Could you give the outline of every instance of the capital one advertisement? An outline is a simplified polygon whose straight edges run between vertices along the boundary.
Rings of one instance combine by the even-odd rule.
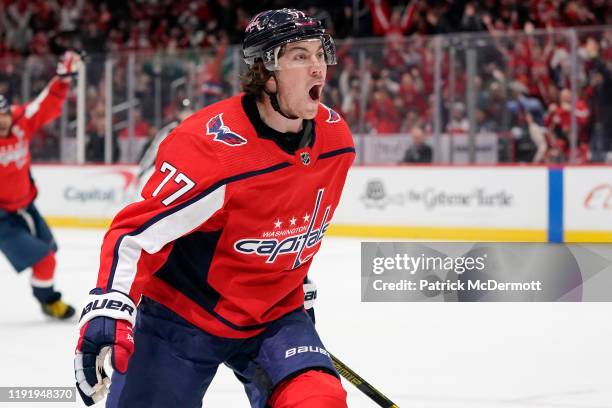
[[[612,167],[598,166],[596,167],[567,167],[564,171],[564,217],[565,237],[566,241],[573,241],[584,236],[599,238],[604,242],[612,242]]]
[[[33,167],[32,173],[38,187],[39,193],[36,203],[52,221],[64,218],[79,218],[85,221],[93,219],[108,221],[127,204],[133,201],[137,195],[135,183],[135,166],[81,166],[77,167],[45,165],[38,165]]]

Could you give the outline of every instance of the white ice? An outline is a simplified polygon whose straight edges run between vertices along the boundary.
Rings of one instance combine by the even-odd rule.
[[[361,303],[360,298],[360,240],[329,237],[324,240],[322,248],[311,269],[311,275],[317,283],[320,294],[316,304],[318,330],[328,349],[401,407],[436,408],[569,408],[612,408],[612,303]],[[0,386],[74,386],[72,359],[77,336],[75,323],[50,323],[42,315],[30,292],[28,272],[18,275],[14,273],[4,258],[0,258]],[[57,286],[69,302],[81,305],[96,279],[99,248],[104,231],[57,229],[55,233],[60,246],[58,257]],[[204,407],[249,407],[248,402],[239,383],[228,369],[221,368],[204,399]],[[349,407],[376,407],[374,403],[345,381]],[[32,405],[17,403],[0,405],[24,408]],[[53,403],[52,407],[76,405]]]

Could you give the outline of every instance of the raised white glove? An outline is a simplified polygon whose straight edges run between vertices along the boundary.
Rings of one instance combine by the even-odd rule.
[[[72,77],[77,75],[82,63],[81,55],[73,51],[66,51],[62,56],[59,61],[57,66],[56,73],[59,76],[63,78],[66,77]]]

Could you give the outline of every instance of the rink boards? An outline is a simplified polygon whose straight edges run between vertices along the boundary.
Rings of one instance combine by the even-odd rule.
[[[343,236],[445,240],[543,242],[612,242],[612,166],[575,166],[555,167],[533,166],[355,166],[350,171],[340,205],[337,210],[329,234]],[[134,166],[81,166],[35,165],[32,171],[40,191],[37,204],[52,226],[77,227],[106,227],[117,212],[127,204],[139,198]]]

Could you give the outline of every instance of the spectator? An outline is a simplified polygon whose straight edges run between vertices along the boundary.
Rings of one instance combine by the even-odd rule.
[[[593,155],[592,160],[596,162],[606,161],[606,157],[612,149],[612,72],[602,59],[600,55],[600,48],[598,42],[593,38],[588,38],[586,45],[587,56],[590,60],[590,69],[591,81],[593,85],[593,105],[595,119],[591,147]]]
[[[89,54],[98,54],[104,52],[104,44],[106,40],[106,37],[103,31],[100,29],[100,25],[95,21],[90,21],[86,26],[81,38],[83,49],[85,51]]]
[[[400,97],[401,97],[404,105],[407,109],[416,109],[421,115],[425,115],[427,108],[427,101],[424,95],[424,84],[419,69],[415,68],[409,72],[405,72],[402,74],[398,92]]]
[[[406,109],[406,114],[405,118],[402,123],[401,130],[402,132],[409,133],[413,128],[417,127],[421,129],[427,129],[429,124],[425,123],[427,117],[421,114],[417,109],[408,107],[404,109]]]
[[[33,9],[33,16],[31,20],[31,27],[34,33],[41,32],[51,32],[56,28],[58,21],[57,15],[58,7],[57,3],[51,1],[41,0],[37,0]]]
[[[451,118],[450,122],[446,125],[446,133],[453,135],[460,135],[467,134],[469,130],[469,122],[466,116],[465,112],[465,108],[464,104],[460,102],[456,102],[452,107],[451,112]]]
[[[399,133],[401,119],[395,103],[386,90],[382,89],[378,89],[373,93],[371,106],[366,115],[366,122],[374,133],[381,134]]]
[[[111,10],[109,8],[107,3],[103,2],[99,4],[98,17],[96,21],[99,30],[103,32],[107,31],[112,21],[113,17]]]
[[[542,104],[537,98],[533,97],[528,94],[529,90],[521,81],[513,81],[509,86],[512,93],[512,96],[511,100],[507,102],[507,108],[510,113],[514,115],[514,120],[518,120],[518,115],[523,111],[531,114],[538,123],[542,123],[544,111]]]
[[[101,163],[105,162],[105,120],[104,107],[102,104],[98,104],[92,109],[90,121],[86,127],[87,143],[86,141],[85,153],[86,161],[96,163]],[[112,161],[117,162],[119,158],[119,148],[117,138],[113,137],[112,140]]]
[[[482,22],[482,18],[477,12],[475,3],[470,2],[465,5],[464,13],[461,21],[461,25],[462,31],[471,32],[481,31],[485,28]]]
[[[533,163],[540,163],[544,160],[548,147],[546,139],[546,133],[547,129],[535,122],[531,114],[527,113],[526,118],[528,126],[528,131],[532,141],[536,147],[536,151],[532,160]]]
[[[32,37],[32,31],[30,27],[30,24],[33,12],[32,5],[25,0],[19,0],[8,7],[5,20],[7,35],[7,43],[15,50],[19,52],[24,52],[28,50],[30,41]]]
[[[360,119],[361,109],[361,97],[366,90],[369,90],[371,82],[371,69],[365,69],[361,72],[355,63],[354,59],[351,55],[347,55],[343,61],[338,79],[338,87],[342,102],[341,105],[337,106],[348,124],[356,127]]]
[[[134,124],[133,137],[130,137],[129,127],[124,128],[119,134],[120,162],[125,163],[134,163],[140,155],[144,146],[148,143],[151,131],[151,125],[143,119],[141,109],[135,108],[133,111],[133,120]]]
[[[482,109],[477,109],[475,113],[476,128],[476,132],[497,132],[499,129],[499,125],[494,116],[489,115],[488,112]]]
[[[550,104],[549,113],[546,122],[551,135],[558,141],[559,147],[563,149],[567,156],[567,150],[570,145],[571,121],[571,111],[575,112],[578,127],[577,132],[579,139],[576,143],[588,143],[588,135],[584,134],[583,130],[589,119],[590,113],[586,104],[582,99],[578,99],[576,103],[575,109],[572,109],[572,95],[570,89],[563,89],[559,95],[559,104]]]
[[[205,63],[200,64],[201,70],[198,74],[199,77],[201,101],[200,105],[205,106],[214,103],[226,97],[225,90],[225,85],[223,78],[222,66],[225,56],[229,39],[223,34],[219,40],[215,39],[214,50],[214,57],[206,60]]]
[[[406,151],[402,163],[431,163],[433,155],[432,148],[425,143],[425,136],[423,131],[420,127],[416,126],[411,129],[412,143],[410,147]]]
[[[564,8],[565,25],[569,26],[590,25],[596,23],[596,19],[593,13],[589,11],[585,4],[579,1],[568,1]]]
[[[390,12],[388,3],[384,0],[370,0],[370,10],[373,17],[374,26],[374,33],[378,35],[384,35],[389,42],[397,41],[407,32],[411,29],[415,17],[417,2],[416,0],[411,0],[402,13],[402,7],[396,7]]]
[[[60,1],[61,7],[60,12],[59,31],[67,32],[71,32],[76,30],[85,4],[85,0],[64,0]]]

